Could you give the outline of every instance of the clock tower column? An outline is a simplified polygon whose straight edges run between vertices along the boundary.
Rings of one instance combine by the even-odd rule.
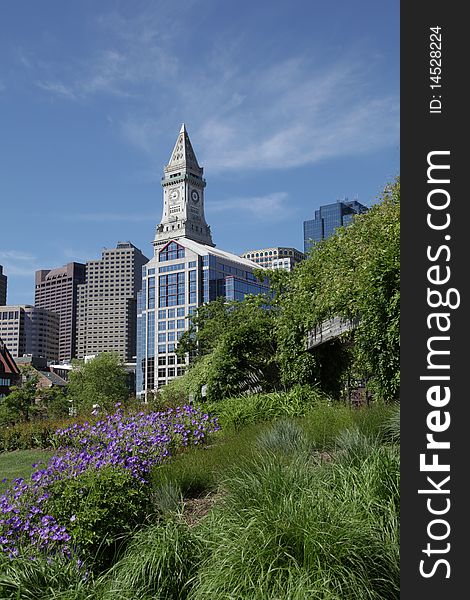
[[[156,252],[170,240],[185,237],[206,245],[213,246],[210,228],[206,222],[204,212],[204,190],[206,183],[203,177],[203,170],[198,163],[184,124],[183,124],[180,131],[168,165],[164,169],[164,175],[162,179],[163,195],[163,212],[161,221],[157,228],[153,244]]]

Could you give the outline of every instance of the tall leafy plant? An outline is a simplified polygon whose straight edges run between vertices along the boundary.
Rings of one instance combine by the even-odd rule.
[[[385,189],[380,200],[366,214],[356,217],[352,224],[338,229],[334,235],[313,247],[308,258],[293,273],[279,298],[280,309],[277,324],[279,355],[283,378],[286,383],[318,381],[332,393],[343,370],[350,369],[359,377],[371,378],[371,385],[380,396],[389,400],[397,397],[399,388],[399,337],[400,269],[399,221],[400,215],[400,183],[398,179]],[[348,318],[360,317],[360,324],[350,337],[350,346],[322,347],[311,353],[305,351],[305,339],[308,331],[318,326],[325,320],[337,316]],[[332,360],[337,360],[337,367],[327,372]]]

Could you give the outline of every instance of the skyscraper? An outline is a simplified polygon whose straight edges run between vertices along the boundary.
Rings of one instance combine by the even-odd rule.
[[[350,224],[355,214],[362,214],[368,211],[368,208],[356,200],[352,201],[345,200],[322,206],[315,212],[315,216],[313,220],[304,221],[304,252],[308,251],[314,243],[327,238],[333,234],[337,228]]]
[[[256,263],[214,247],[210,229],[205,220],[204,207],[204,191],[206,183],[183,123],[168,165],[164,168],[163,187],[163,215],[153,242],[154,256],[142,269],[143,284],[138,300],[137,333],[137,356],[136,379],[137,394],[146,396],[147,391],[157,389],[183,373],[184,360],[178,359],[175,353],[177,342],[189,325],[189,317],[199,305],[221,296],[229,300],[241,300],[249,293],[254,294],[268,291],[267,286],[259,282],[253,274],[253,269],[260,267]]]
[[[117,352],[124,362],[132,362],[136,355],[136,312],[137,292],[140,291],[142,267],[149,259],[130,242],[118,242],[115,248],[108,248],[103,250],[101,259],[87,261],[85,283],[78,285],[77,336],[77,357],[82,358],[104,352]]]
[[[0,336],[14,358],[21,357],[25,354],[30,354],[36,357],[42,357],[48,361],[57,361],[59,354],[59,316],[51,311],[29,305],[8,305],[0,307]]]
[[[5,305],[6,305],[7,299],[7,276],[3,274],[3,267],[4,266],[0,265],[0,306]]]
[[[76,356],[76,329],[77,313],[78,285],[85,283],[85,265],[80,263],[72,262],[62,267],[50,270],[37,270],[35,276],[35,306],[49,310],[58,314],[60,318],[59,337],[59,361],[69,361]]]

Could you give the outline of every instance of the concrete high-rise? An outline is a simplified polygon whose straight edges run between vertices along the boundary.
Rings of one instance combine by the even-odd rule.
[[[129,242],[118,242],[115,248],[108,248],[103,250],[101,259],[86,261],[86,282],[78,286],[77,337],[77,357],[82,358],[104,352],[117,352],[124,362],[134,362],[136,355],[136,312],[137,292],[141,289],[142,277],[142,266],[150,260],[137,248]]]
[[[269,269],[283,269],[288,271],[292,271],[294,265],[304,259],[305,255],[297,249],[290,247],[271,247],[255,250],[251,250],[240,255],[256,263],[260,266]]]
[[[164,168],[163,187],[163,215],[154,239],[154,257],[143,267],[142,274],[143,281],[138,300],[136,387],[137,395],[146,397],[148,391],[160,388],[183,372],[185,360],[177,357],[175,352],[178,340],[189,326],[189,317],[202,304],[223,297],[229,300],[241,300],[248,294],[255,294],[268,291],[268,287],[256,279],[252,271],[260,266],[247,259],[214,247],[210,230],[205,220],[204,209],[204,191],[206,183],[203,177],[203,170],[199,165],[184,124],[180,131],[169,164]]]
[[[0,265],[0,306],[5,305],[6,305],[7,301],[7,277],[3,272],[3,267],[4,266]]]
[[[29,305],[6,305],[0,307],[0,335],[11,354],[15,358],[21,357],[25,354],[30,354],[36,357],[42,357],[48,361],[57,361],[59,354],[59,315],[44,309]]]
[[[35,306],[49,310],[58,314],[60,318],[59,337],[59,361],[69,361],[76,356],[76,333],[78,290],[78,285],[85,283],[85,265],[80,263],[72,262],[64,266],[50,270],[37,270],[35,278]]]
[[[304,221],[304,251],[306,252],[312,247],[314,243],[333,235],[337,228],[351,223],[355,215],[367,212],[368,208],[356,200],[352,201],[345,200],[322,206],[315,212],[315,219]]]

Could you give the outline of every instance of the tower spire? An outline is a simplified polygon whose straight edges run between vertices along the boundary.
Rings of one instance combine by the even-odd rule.
[[[165,174],[170,173],[185,168],[202,177],[203,170],[199,165],[184,123],[183,122],[181,128],[168,164],[164,170]]]
[[[164,175],[162,179],[163,195],[163,212],[161,221],[157,228],[154,244],[155,251],[169,240],[181,237],[186,237],[200,243],[213,246],[210,228],[205,221],[204,208],[204,190],[206,183],[203,177],[203,169],[199,165],[184,123],[182,124],[168,164],[164,167]]]

